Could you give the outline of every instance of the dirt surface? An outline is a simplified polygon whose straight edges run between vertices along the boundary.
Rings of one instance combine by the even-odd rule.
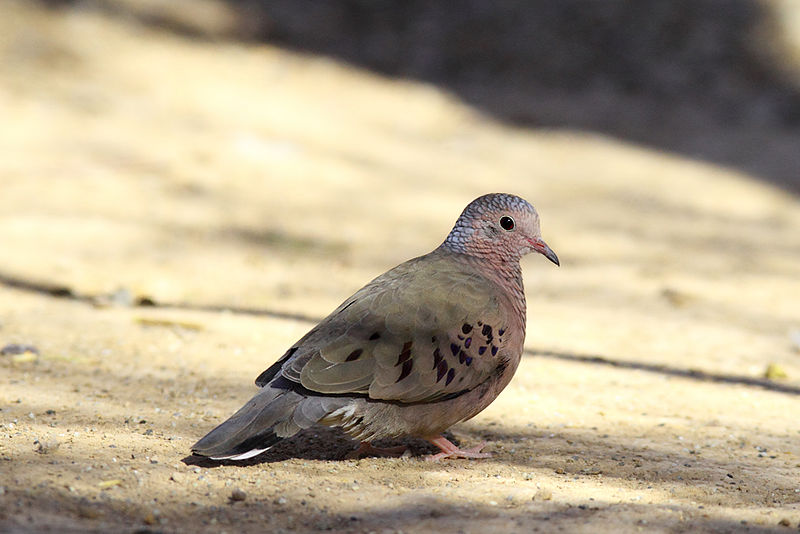
[[[4,251],[0,271],[0,487],[0,532],[488,532],[792,532],[800,523],[800,200],[743,173],[593,135],[509,128],[482,116],[435,87],[382,78],[327,60],[264,46],[190,40],[86,10],[46,11],[8,0],[0,5],[0,242]],[[563,261],[560,270],[539,257],[523,260],[529,310],[527,354],[510,386],[483,414],[452,429],[453,438],[466,446],[486,439],[495,457],[484,461],[425,462],[426,444],[412,440],[410,458],[344,460],[353,444],[335,431],[314,428],[243,466],[184,462],[192,443],[238,408],[255,390],[253,379],[309,328],[361,285],[395,264],[436,247],[468,200],[490,191],[510,191],[532,200],[542,216],[544,237]]]

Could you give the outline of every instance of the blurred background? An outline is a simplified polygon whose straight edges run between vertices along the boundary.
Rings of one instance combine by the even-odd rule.
[[[247,43],[263,43],[330,58],[393,78],[428,82],[497,119],[526,127],[591,131],[742,169],[796,191],[800,189],[797,173],[800,113],[800,14],[793,0],[711,0],[664,2],[649,0],[633,3],[617,0],[595,2],[583,0],[547,1],[461,2],[456,10],[449,1],[386,2],[353,0],[321,3],[310,0],[181,0],[173,2],[154,0],[54,0],[43,3],[61,10],[91,10],[195,39]]]
[[[526,357],[508,392],[470,424],[468,442],[490,439],[504,452],[496,462],[470,466],[480,492],[459,485],[456,501],[478,510],[487,483],[505,507],[507,490],[496,469],[521,490],[541,480],[557,490],[535,510],[559,509],[567,531],[584,520],[563,466],[584,455],[582,485],[596,501],[643,503],[610,507],[646,523],[657,509],[670,529],[684,530],[684,517],[701,514],[725,533],[747,521],[798,521],[768,514],[797,504],[800,336],[800,3],[793,0],[542,0],[493,2],[249,0],[0,0],[0,344],[35,345],[22,354],[1,353],[0,415],[14,422],[0,442],[0,458],[15,458],[15,471],[0,471],[0,494],[23,516],[47,523],[46,509],[97,525],[101,512],[155,525],[154,507],[173,521],[242,520],[226,505],[231,476],[259,480],[260,470],[221,469],[200,476],[171,460],[250,396],[252,379],[313,324],[363,284],[386,269],[438,246],[465,205],[480,194],[499,190],[524,196],[539,209],[545,239],[562,260],[558,269],[539,256],[522,260],[529,308]],[[49,434],[70,456],[56,476],[31,445]],[[282,475],[305,493],[308,469],[290,461],[280,463]],[[306,515],[306,493],[285,494],[298,517]],[[385,491],[385,478],[378,470],[363,494]],[[355,511],[320,496],[348,524]],[[411,476],[409,495],[418,494],[416,463],[398,470]],[[339,462],[348,491],[358,473]],[[85,458],[94,458],[95,474],[82,472]],[[195,487],[173,484],[188,472]],[[313,457],[329,458],[324,439]],[[81,508],[107,499],[108,509]],[[519,480],[520,466],[537,476]],[[168,461],[141,461],[155,452]],[[324,468],[325,484],[340,483]],[[73,440],[63,427],[85,432]],[[448,517],[464,520],[457,506]],[[252,531],[264,530],[253,515]]]

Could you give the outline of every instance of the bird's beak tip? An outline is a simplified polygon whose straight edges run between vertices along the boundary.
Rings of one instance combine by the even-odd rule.
[[[557,266],[560,266],[560,262],[558,257],[554,251],[541,239],[531,240],[532,247],[535,251],[543,255]]]

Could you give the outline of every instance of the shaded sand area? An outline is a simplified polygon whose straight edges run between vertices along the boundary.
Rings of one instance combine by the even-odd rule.
[[[797,531],[800,519],[800,340],[800,252],[800,200],[737,171],[583,133],[512,129],[479,114],[432,86],[386,79],[328,60],[261,45],[237,45],[186,39],[88,11],[50,12],[4,1],[0,21],[0,244],[0,345],[29,344],[38,350],[0,355],[0,532],[405,532],[664,532]],[[493,459],[424,463],[425,444],[412,440],[411,458],[344,460],[353,443],[329,429],[312,429],[251,463],[211,467],[182,462],[193,442],[239,407],[256,390],[252,380],[319,319],[364,283],[397,263],[437,247],[468,200],[490,191],[509,191],[530,199],[541,213],[544,237],[563,261],[559,270],[538,256],[523,260],[529,309],[527,353],[511,385],[484,413],[452,429],[453,438],[466,445],[487,439]]]

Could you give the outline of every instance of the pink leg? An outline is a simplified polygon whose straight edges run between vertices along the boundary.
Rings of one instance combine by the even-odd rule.
[[[367,455],[382,456],[401,456],[408,448],[404,446],[391,447],[385,448],[374,447],[370,442],[362,441],[358,449],[348,454],[345,458],[354,459]]]
[[[493,455],[488,452],[480,452],[486,445],[485,441],[476,446],[465,450],[460,449],[454,444],[448,440],[442,435],[432,439],[428,439],[429,442],[437,446],[442,452],[426,457],[426,461],[438,461],[444,458],[487,458]]]

